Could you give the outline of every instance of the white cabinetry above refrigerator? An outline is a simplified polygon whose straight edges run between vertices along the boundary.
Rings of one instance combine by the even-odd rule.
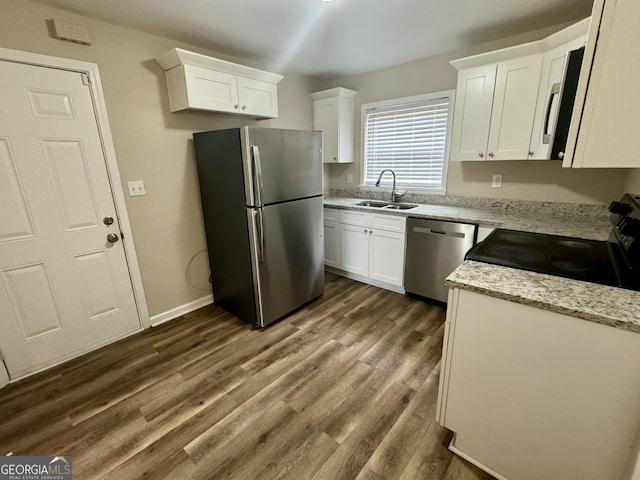
[[[167,52],[155,59],[165,71],[171,112],[189,109],[196,109],[239,114],[259,118],[278,118],[277,83],[282,80],[282,76],[176,48]]]

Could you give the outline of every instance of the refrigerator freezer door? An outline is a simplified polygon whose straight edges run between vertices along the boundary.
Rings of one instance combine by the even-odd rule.
[[[246,206],[267,205],[320,195],[323,193],[322,176],[321,132],[252,127],[244,127],[242,134],[245,177]]]
[[[251,223],[254,270],[257,274],[257,294],[259,306],[259,326],[265,326],[317,297],[323,293],[324,281],[323,207],[322,196],[267,206],[261,209],[247,209],[248,218]]]

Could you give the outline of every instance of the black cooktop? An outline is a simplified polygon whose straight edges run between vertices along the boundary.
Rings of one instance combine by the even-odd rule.
[[[475,246],[466,254],[465,259],[494,264],[606,285],[623,286],[617,275],[611,257],[609,242],[583,239],[502,229],[496,229],[483,241]]]

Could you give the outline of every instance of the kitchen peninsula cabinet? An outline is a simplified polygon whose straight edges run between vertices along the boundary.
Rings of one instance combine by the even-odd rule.
[[[583,63],[563,166],[578,168],[640,168],[640,117],[637,112],[640,101],[640,90],[637,85],[640,74],[640,63],[637,59],[637,53],[640,49],[640,32],[637,27],[640,16],[640,3],[636,0],[595,0]]]
[[[640,426],[640,333],[633,332],[457,288],[452,288],[449,294],[437,411],[437,420],[455,434],[450,448],[497,478],[511,480],[534,480],[545,479],[586,480],[621,479],[630,458],[638,454],[633,449]]]

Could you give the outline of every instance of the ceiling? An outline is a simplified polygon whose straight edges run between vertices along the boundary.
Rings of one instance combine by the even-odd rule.
[[[317,0],[39,0],[44,3],[113,23],[161,35],[214,51],[281,73],[286,71],[318,76],[339,76],[366,72],[526,32],[590,16],[592,0],[334,0],[329,3]]]

